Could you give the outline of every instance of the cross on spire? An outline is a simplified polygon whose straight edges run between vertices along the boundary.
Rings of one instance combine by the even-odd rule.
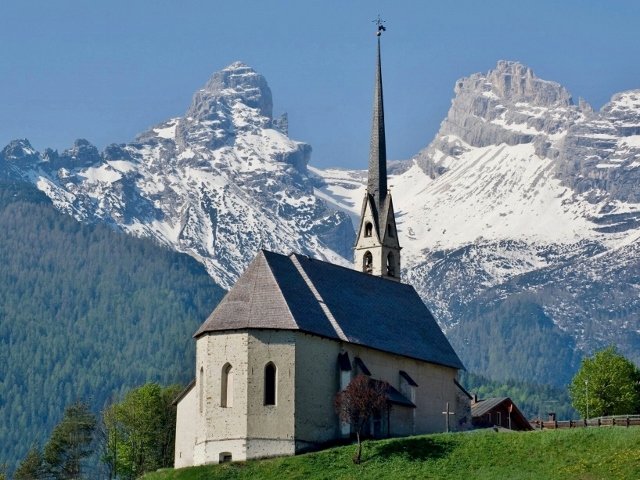
[[[376,16],[378,17],[372,22],[376,23],[377,28],[376,35],[377,36],[379,37],[383,31],[386,31],[386,27],[383,25],[385,21],[381,19],[380,15]]]

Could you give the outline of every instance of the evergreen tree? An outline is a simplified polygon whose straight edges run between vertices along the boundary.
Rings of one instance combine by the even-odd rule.
[[[0,182],[0,344],[0,459],[8,463],[9,478],[34,441],[43,445],[66,407],[79,398],[89,399],[91,411],[102,411],[109,399],[146,382],[187,383],[193,374],[194,343],[190,337],[225,293],[211,279],[202,265],[189,256],[160,247],[151,241],[131,237],[104,225],[84,225],[56,210],[46,196],[29,185],[9,184]]]
[[[76,403],[66,409],[62,420],[54,429],[49,440],[45,446],[43,456],[47,472],[56,480],[77,479],[82,478],[82,460],[93,454],[93,437],[96,424],[96,418],[85,403]]]
[[[24,458],[20,463],[13,476],[14,480],[37,480],[44,479],[45,477],[44,461],[40,449],[36,446],[32,446],[32,447]]]

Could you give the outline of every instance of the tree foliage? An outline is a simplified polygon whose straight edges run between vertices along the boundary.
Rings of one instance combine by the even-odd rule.
[[[547,413],[552,412],[557,413],[557,418],[562,420],[578,418],[578,414],[572,407],[570,398],[566,388],[564,388],[512,380],[496,381],[480,375],[461,371],[460,381],[469,392],[477,394],[480,399],[496,397],[510,397],[527,418],[531,419],[538,416],[545,417]]]
[[[43,445],[65,408],[79,398],[88,399],[92,412],[101,411],[110,399],[138,385],[153,381],[163,384],[187,383],[193,375],[194,344],[191,335],[216,305],[224,292],[216,286],[202,265],[189,256],[165,249],[148,240],[142,240],[117,232],[105,225],[84,225],[56,210],[47,197],[30,186],[0,183],[0,382],[0,461],[7,461],[10,474],[15,469],[17,461],[25,456],[34,441]]]
[[[25,457],[19,464],[17,469],[15,470],[13,478],[15,480],[37,480],[45,477],[45,473],[44,460],[42,456],[42,453],[39,447],[34,445],[30,449]]]
[[[137,478],[144,473],[173,465],[176,414],[176,410],[172,402],[181,390],[180,386],[176,385],[163,388],[155,383],[148,383],[127,393],[123,400],[106,408],[103,414],[103,418],[106,443],[102,460],[109,465],[109,469],[115,478],[130,479]]]
[[[360,464],[361,460],[362,445],[361,444],[361,436],[363,429],[369,422],[373,415],[380,413],[387,408],[387,390],[389,386],[387,382],[374,380],[365,375],[361,374],[353,378],[347,387],[336,395],[335,402],[335,408],[341,421],[351,424],[356,434],[357,442],[357,452],[353,459],[354,463]]]
[[[584,358],[580,369],[571,382],[569,389],[574,408],[585,418],[594,417],[640,413],[640,370],[630,361],[618,353],[615,347],[610,347],[595,353],[594,357]]]
[[[96,425],[96,417],[89,409],[88,405],[84,403],[75,403],[67,408],[61,421],[53,430],[49,440],[43,450],[43,457],[46,468],[53,478],[57,480],[77,479],[82,477],[82,461],[93,453],[93,446],[94,432]]]

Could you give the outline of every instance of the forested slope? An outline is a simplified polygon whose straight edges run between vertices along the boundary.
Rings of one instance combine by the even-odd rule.
[[[77,400],[87,400],[95,411],[101,410],[105,403],[125,390],[150,380],[166,384],[188,381],[192,375],[194,346],[191,335],[219,301],[224,291],[213,283],[202,265],[186,255],[164,249],[151,242],[118,233],[103,225],[87,226],[56,211],[47,197],[29,185],[0,183],[0,462],[7,461],[11,465],[26,452],[33,441],[44,442],[53,426],[59,421],[66,405]]]

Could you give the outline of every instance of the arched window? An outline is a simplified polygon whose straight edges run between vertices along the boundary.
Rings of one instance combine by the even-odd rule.
[[[387,275],[391,276],[395,276],[394,259],[393,253],[391,252],[390,251],[387,257]]]
[[[199,408],[201,414],[203,412],[204,402],[204,374],[203,367],[200,368],[198,383],[199,393]]]
[[[392,225],[388,223],[387,230],[388,233],[387,233],[390,238],[394,238],[394,234]]]
[[[366,237],[370,237],[372,236],[372,232],[373,226],[371,222],[367,222],[365,225],[364,236]]]
[[[371,252],[368,251],[364,254],[363,259],[363,272],[368,273],[372,273],[373,262],[373,258]]]
[[[265,367],[264,374],[264,405],[276,405],[277,383],[277,373],[276,366],[270,361]]]
[[[220,401],[221,407],[226,408],[233,406],[233,373],[231,364],[227,363],[222,367],[221,384],[221,399]]]

